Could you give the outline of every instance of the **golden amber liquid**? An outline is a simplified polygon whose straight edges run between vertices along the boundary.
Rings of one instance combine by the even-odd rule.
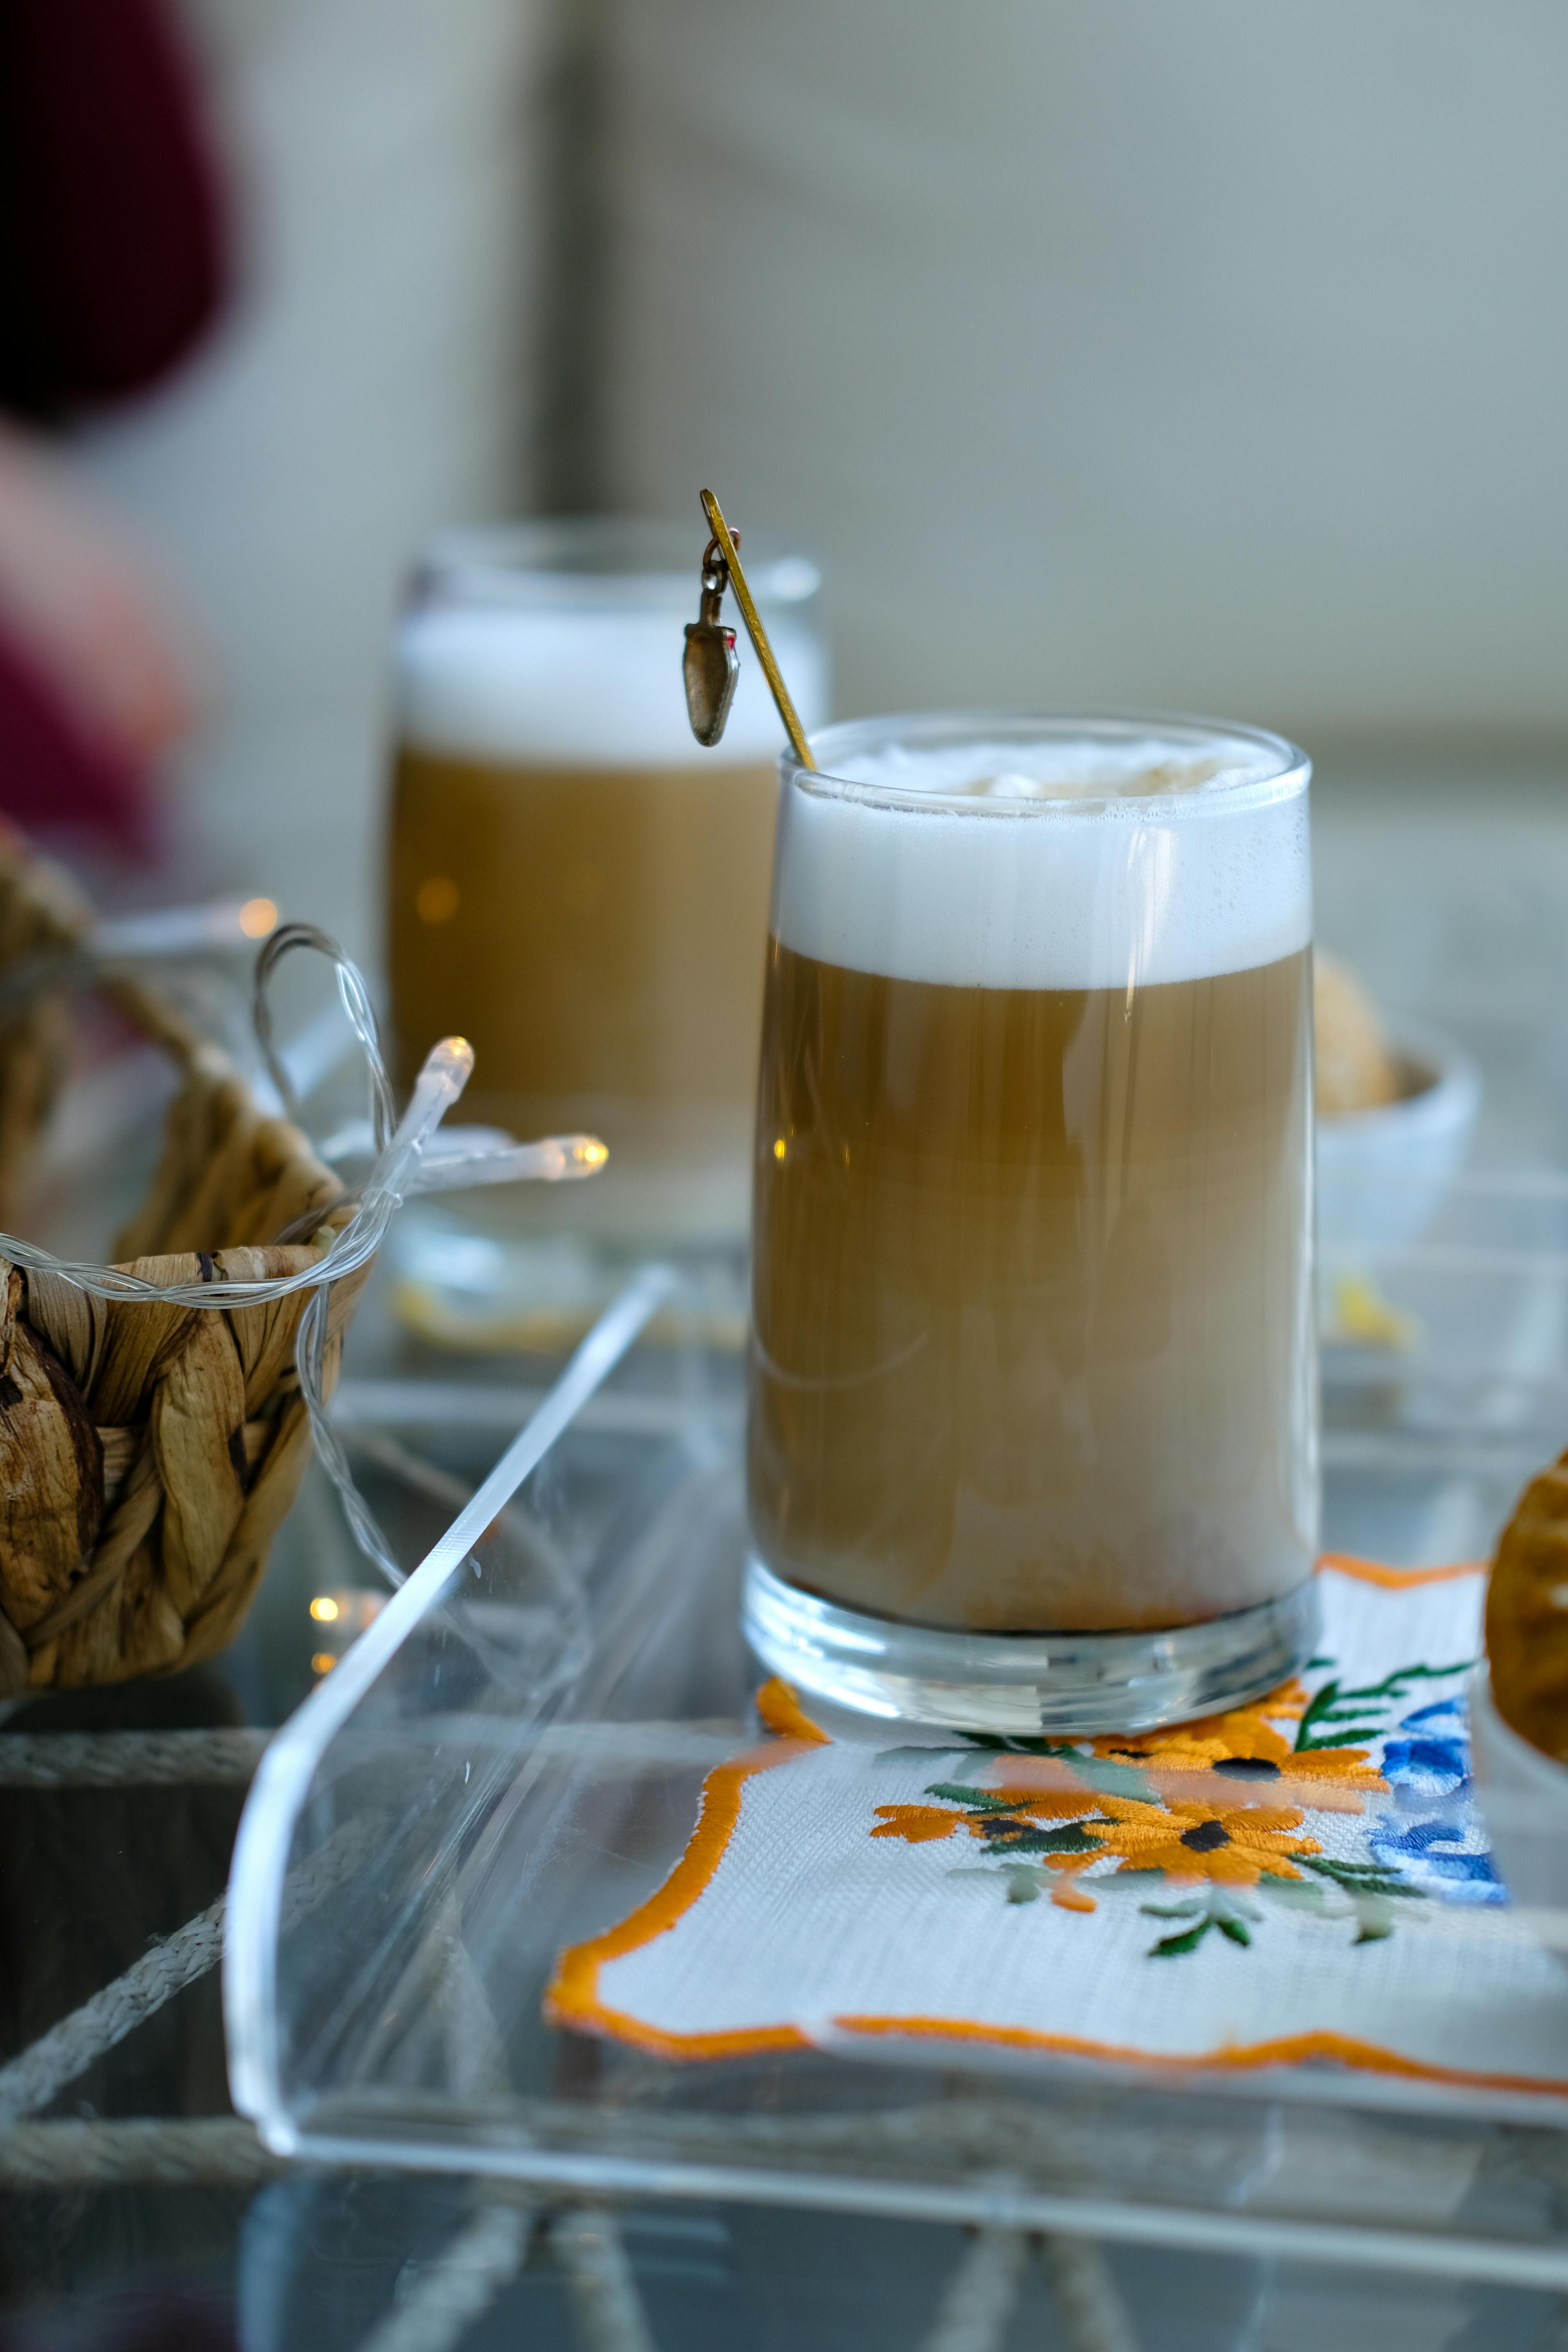
[[[571,1211],[597,1212],[642,1173],[679,1190],[685,1168],[711,1171],[715,1155],[730,1154],[742,1208],[761,1014],[776,781],[771,763],[601,768],[492,763],[404,747],[395,762],[391,833],[390,949],[393,1017],[401,1079],[408,1084],[432,1042],[450,1033],[468,1037],[477,1059],[463,1113],[524,1135],[582,1129],[601,1134],[613,1152],[608,1174],[572,1192]]]
[[[992,1631],[1133,1629],[1189,1623],[1281,1595],[1310,1571],[1316,1534],[1315,1385],[1310,1248],[1310,951],[1250,971],[1127,991],[1015,991],[890,980],[803,958],[774,941],[770,949],[756,1144],[749,1503],[757,1550],[776,1574],[849,1607],[932,1626]]]

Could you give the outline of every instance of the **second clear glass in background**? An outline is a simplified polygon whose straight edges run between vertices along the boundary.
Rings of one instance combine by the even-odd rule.
[[[653,1252],[743,1251],[780,726],[749,646],[723,745],[709,751],[692,742],[681,687],[682,624],[695,616],[702,529],[605,519],[446,533],[426,551],[398,630],[388,936],[394,1029],[405,1076],[434,1037],[458,1032],[477,1049],[464,1114],[519,1134],[592,1130],[612,1151],[604,1175],[551,1194],[521,1187],[448,1209],[412,1212],[397,1244],[408,1310],[438,1333],[552,1341],[582,1326],[629,1262]],[[816,569],[747,541],[749,577],[808,727],[825,715],[826,666],[815,619]]]

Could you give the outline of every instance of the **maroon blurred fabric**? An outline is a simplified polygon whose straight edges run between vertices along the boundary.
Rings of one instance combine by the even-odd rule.
[[[114,401],[153,383],[184,354],[215,316],[226,288],[226,243],[219,179],[203,127],[199,87],[171,16],[158,0],[0,0],[0,405],[38,420]]]
[[[109,836],[132,856],[148,856],[156,846],[155,814],[144,775],[113,746],[88,731],[47,677],[0,624],[0,810],[26,829],[52,835],[85,832]]]
[[[227,290],[227,227],[219,177],[204,127],[200,86],[169,10],[157,0],[0,0],[0,410],[45,425],[110,404],[152,386],[177,364],[213,320]],[[146,779],[115,747],[89,735],[49,677],[9,631],[0,610],[0,807],[28,826],[97,831],[135,854],[151,846],[153,814]]]

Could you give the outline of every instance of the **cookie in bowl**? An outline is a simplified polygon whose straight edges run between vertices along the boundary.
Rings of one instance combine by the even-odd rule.
[[[1340,961],[1317,950],[1314,957],[1315,1096],[1319,1234],[1330,1276],[1324,1297],[1325,1322],[1332,1328],[1339,1321],[1334,1294],[1344,1277],[1363,1277],[1381,1255],[1409,1246],[1430,1226],[1465,1156],[1480,1102],[1480,1078],[1473,1062],[1458,1045],[1421,1024],[1384,1023],[1358,978]]]

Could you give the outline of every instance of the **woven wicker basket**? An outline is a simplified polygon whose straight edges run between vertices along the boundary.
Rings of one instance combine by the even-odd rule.
[[[310,1456],[310,1429],[293,1364],[294,1333],[310,1292],[221,1312],[153,1301],[100,1301],[52,1275],[26,1272],[0,1257],[0,1696],[172,1672],[213,1654],[238,1629]],[[104,981],[104,993],[183,1066],[184,1080],[169,1110],[163,1152],[145,1205],[114,1244],[115,1262],[158,1284],[274,1277],[309,1266],[353,1212],[340,1182],[290,1123],[260,1112],[241,1073],[174,1008],[134,982]],[[40,1002],[0,1027],[0,1200],[7,1209],[63,1070],[67,1011],[59,1000]],[[0,976],[17,958],[79,947],[88,914],[56,871],[0,837]],[[335,1381],[343,1327],[368,1268],[333,1286],[323,1389]]]

